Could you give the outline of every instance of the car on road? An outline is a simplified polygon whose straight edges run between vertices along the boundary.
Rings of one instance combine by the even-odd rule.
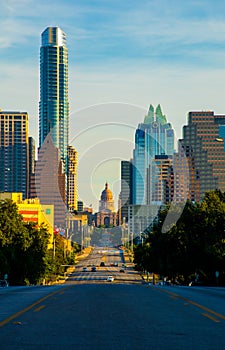
[[[86,272],[88,271],[88,268],[87,267],[83,267],[83,271]]]
[[[111,275],[107,277],[107,281],[109,282],[113,282],[114,281],[114,277]]]
[[[92,266],[91,271],[94,272],[96,271],[96,266]]]
[[[126,271],[123,269],[124,268],[120,269],[120,273],[124,273]]]
[[[0,280],[0,286],[3,287],[8,287],[8,284],[7,280]]]

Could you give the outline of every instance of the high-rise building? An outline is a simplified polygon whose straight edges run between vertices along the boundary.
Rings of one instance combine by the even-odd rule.
[[[68,85],[68,50],[66,44],[66,34],[58,27],[48,27],[43,32],[41,36],[40,61],[40,91],[39,114],[39,145],[38,158],[35,169],[35,177],[36,193],[42,204],[49,203],[54,204],[55,222],[56,226],[65,226],[67,200],[68,202],[67,193],[67,182],[68,160],[69,118]]]
[[[65,227],[66,223],[66,215],[67,211],[65,193],[65,174],[62,170],[62,163],[59,156],[59,149],[54,146],[49,134],[45,139],[45,140],[42,146],[39,150],[38,155],[38,159],[35,163],[35,192],[31,195],[32,198],[36,197],[40,199],[40,204],[50,204],[54,205],[54,221],[56,226],[61,227]]]
[[[68,146],[68,171],[67,176],[68,174],[67,185],[67,196],[68,208],[70,212],[73,212],[78,210],[78,204],[77,206],[78,198],[78,152],[72,146]]]
[[[224,170],[225,166],[225,155],[223,133],[225,126],[225,115],[214,115],[214,111],[193,111],[188,113],[188,125],[183,127],[183,139],[180,140],[181,146],[185,152],[189,167],[189,198],[193,201],[198,201],[202,199],[206,191],[218,189],[224,192],[225,190],[225,174]]]
[[[165,188],[167,179],[168,179],[168,170],[172,165],[172,156],[164,155],[155,155],[155,157],[151,162],[149,167],[147,170],[147,184],[146,188],[147,192],[146,200],[148,205],[151,204],[155,204],[160,206],[161,204],[166,202]]]
[[[35,141],[33,137],[29,137],[28,139],[29,147],[29,185],[28,194],[28,198],[30,198],[32,193],[33,187],[34,176],[35,168],[35,151],[36,153],[35,145]]]
[[[163,155],[172,156],[174,152],[174,131],[170,123],[168,123],[166,118],[163,114],[159,104],[154,112],[154,106],[150,105],[147,116],[145,116],[144,123],[139,124],[135,134],[135,148],[133,152],[133,196],[132,203],[136,205],[151,204],[151,199],[147,194],[154,191],[146,187],[152,186],[155,187],[155,183],[147,181],[147,175],[148,169],[152,167],[152,163],[155,162],[155,156],[161,156]]]
[[[28,135],[28,116],[27,112],[7,111],[0,111],[0,185],[0,192],[22,192],[24,200],[28,195],[29,175],[28,156],[29,158]]]
[[[68,89],[68,50],[66,44],[66,34],[58,27],[47,27],[42,34],[42,41],[40,51],[40,92],[39,115],[39,147],[41,147],[47,135],[50,133],[54,146],[60,150],[60,157],[66,166],[67,151],[69,136],[69,112]]]
[[[190,186],[189,188],[191,178],[189,170],[193,173],[193,169],[189,168],[189,161],[191,160],[187,158],[180,141],[178,143],[178,151],[174,154],[171,166],[167,169],[167,178],[165,184],[165,189],[164,187],[165,192],[164,196],[165,198],[165,202],[168,203],[174,202],[175,203],[186,203],[186,199],[190,199]]]
[[[127,161],[123,160],[125,161],[121,161],[121,190],[120,194],[119,211],[119,224],[121,225],[124,221],[124,219],[126,223],[128,220],[128,206],[133,203],[132,202],[132,163],[131,161]]]

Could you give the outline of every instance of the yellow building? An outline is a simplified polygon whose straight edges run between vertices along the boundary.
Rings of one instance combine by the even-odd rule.
[[[70,212],[73,212],[78,210],[77,206],[78,198],[78,152],[72,146],[68,146],[68,168],[67,189],[67,193],[68,207]]]
[[[42,223],[47,227],[50,234],[49,249],[52,248],[53,241],[54,219],[54,205],[40,204],[39,198],[22,200],[22,193],[2,192],[4,193],[0,193],[0,200],[10,199],[17,204],[19,214],[23,215],[23,222],[31,222],[36,223],[39,227]]]

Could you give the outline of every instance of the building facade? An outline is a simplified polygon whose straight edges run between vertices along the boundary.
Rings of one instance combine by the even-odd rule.
[[[139,236],[147,229],[152,225],[154,221],[158,214],[159,206],[157,205],[130,205],[128,208],[128,232],[129,240],[132,240],[131,241],[135,238]]]
[[[67,175],[68,167],[68,151],[69,129],[69,112],[68,89],[68,50],[66,44],[66,34],[58,27],[48,27],[42,33],[41,37],[40,60],[40,91],[39,114],[39,143],[38,158],[35,169],[35,177],[36,195],[44,204],[47,201],[54,204],[55,212],[55,225],[65,227],[66,214],[68,205],[67,190],[69,188]]]
[[[78,210],[78,152],[72,146],[68,146],[68,158],[67,187],[67,197],[68,209],[71,213]]]
[[[27,199],[23,200],[22,193],[15,193],[6,192],[4,193],[0,193],[0,200],[4,200],[9,199],[13,201],[17,205],[18,209],[18,213],[22,215],[24,222],[30,223],[34,223],[38,226],[44,225],[47,229],[50,235],[48,248],[50,249],[52,248],[53,240],[54,218],[54,206],[49,204],[43,205],[40,202],[38,198],[32,199]]]
[[[154,205],[160,205],[166,202],[166,195],[165,190],[166,182],[168,178],[168,171],[171,166],[172,166],[173,160],[172,156],[164,155],[155,155],[154,160],[153,158],[147,170],[147,180],[146,189],[147,193],[146,197],[147,205],[153,204]]]
[[[41,147],[45,140],[46,136],[50,133],[54,146],[60,150],[60,159],[66,164],[68,141],[69,143],[69,112],[68,89],[68,50],[66,44],[66,34],[58,27],[48,27],[43,31],[40,51],[40,91],[39,114],[39,147]]]
[[[108,184],[106,181],[105,187],[106,188],[102,191],[101,196],[99,203],[99,211],[96,215],[96,226],[103,226],[107,227],[112,226],[117,226],[117,213],[115,212],[113,195],[111,190],[109,189]]]
[[[39,150],[38,155],[38,159],[35,163],[35,186],[33,186],[34,190],[31,194],[31,198],[39,198],[42,204],[47,204],[49,203],[54,205],[54,219],[56,227],[61,227],[65,228],[66,224],[67,207],[66,204],[66,195],[65,190],[66,176],[63,170],[62,162],[59,156],[59,149],[54,146],[52,139],[49,134],[45,139],[45,140],[42,146]]]
[[[31,195],[33,188],[33,182],[35,171],[35,159],[36,159],[35,155],[36,149],[35,145],[35,141],[33,137],[29,137],[28,139],[29,147],[29,180],[28,197],[29,199],[31,196]]]
[[[224,192],[225,190],[225,174],[224,170],[225,166],[225,158],[224,143],[223,134],[220,133],[223,132],[225,124],[225,116],[214,115],[214,111],[193,111],[188,113],[188,125],[183,127],[183,138],[180,142],[187,159],[189,167],[189,199],[193,201],[199,201],[203,198],[206,191],[218,189]]]
[[[147,175],[148,169],[152,167],[152,162],[155,162],[155,156],[160,156],[165,155],[172,156],[174,152],[174,131],[170,123],[168,123],[166,117],[163,115],[160,104],[154,111],[154,107],[150,105],[147,116],[145,116],[144,123],[139,124],[135,134],[135,148],[133,152],[133,173],[132,188],[133,192],[132,204],[138,205],[147,204],[147,200],[151,205],[151,200],[148,195],[149,192],[153,192],[154,190],[148,187],[155,187],[155,183],[147,181]]]
[[[28,116],[27,112],[7,111],[0,111],[0,185],[0,191],[5,192],[22,192],[24,199],[28,197],[29,179],[29,156],[28,133]]]
[[[132,202],[132,176],[133,170],[131,161],[121,161],[121,189],[119,201],[119,208],[118,212],[119,218],[119,225],[123,225],[121,224],[128,221],[128,206],[133,203]]]

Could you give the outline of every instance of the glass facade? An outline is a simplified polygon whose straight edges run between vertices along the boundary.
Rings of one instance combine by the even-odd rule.
[[[69,113],[68,90],[68,50],[66,46],[66,35],[59,27],[48,27],[42,34],[42,45],[40,49],[40,92],[39,115],[39,147],[41,147],[47,135],[50,133],[54,146],[60,150],[60,155],[65,165],[66,164],[69,133]]]
[[[132,197],[132,165],[131,161],[121,161],[121,186],[120,201],[121,199],[120,206],[120,212],[121,212],[119,220],[121,225],[125,219],[125,222],[129,221],[128,220],[128,206],[133,203],[131,203]]]
[[[168,123],[166,118],[161,111],[161,107],[159,104],[154,113],[154,107],[150,105],[148,113],[144,120],[144,123],[139,124],[135,134],[135,148],[133,152],[133,196],[132,203],[138,205],[147,204],[147,202],[151,205],[151,200],[147,194],[151,191],[147,187],[151,186],[155,187],[154,183],[147,181],[147,172],[154,161],[155,157],[165,155],[172,156],[174,153],[174,131],[170,123]]]
[[[225,190],[225,175],[224,171],[225,161],[224,138],[225,118],[224,114],[220,116],[216,115],[215,116],[213,111],[194,111],[188,113],[188,125],[183,127],[183,139],[180,141],[189,163],[190,185],[190,199],[194,201],[198,201],[202,199],[206,191],[220,189],[223,193]]]
[[[28,114],[25,112],[8,112],[0,111],[0,172],[2,175],[0,178],[0,192],[22,192],[24,200],[28,195],[28,182],[29,177],[28,156],[29,152],[28,141]]]

